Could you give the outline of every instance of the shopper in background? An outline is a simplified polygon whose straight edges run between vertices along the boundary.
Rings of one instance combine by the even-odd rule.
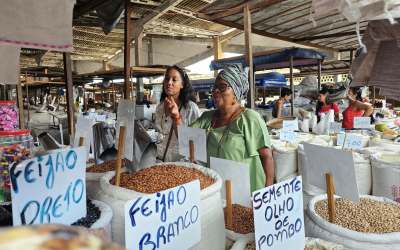
[[[359,88],[350,88],[348,95],[349,105],[343,113],[343,118],[342,127],[346,129],[353,129],[354,127],[354,118],[357,117],[371,117],[372,119],[373,108],[371,104],[362,102],[361,92],[359,92]]]
[[[339,107],[335,102],[331,103],[327,103],[327,97],[329,93],[327,88],[322,88],[322,89],[319,93],[319,95],[316,109],[317,121],[319,122],[321,118],[322,114],[331,112],[329,111],[334,109],[335,121],[339,121],[339,111],[340,113]]]
[[[280,98],[276,101],[275,102],[273,106],[272,115],[275,119],[276,118],[286,117],[290,115],[290,103],[292,92],[290,89],[286,88],[282,88],[281,91]]]
[[[206,129],[207,131],[207,149],[209,157],[216,157],[246,163],[250,169],[250,175],[251,191],[253,191],[273,184],[274,176],[274,164],[271,151],[271,141],[265,123],[257,112],[250,109],[246,109],[241,106],[241,101],[246,97],[249,86],[247,75],[240,65],[230,65],[220,72],[215,81],[212,91],[214,102],[216,109],[210,111],[204,112],[202,116],[191,125],[192,127]],[[177,111],[177,107],[175,107],[175,114]]]
[[[163,91],[161,95],[161,103],[156,107],[155,122],[156,131],[160,133],[160,141],[157,145],[157,158],[163,161],[178,161],[183,157],[179,156],[176,123],[188,125],[195,121],[199,117],[200,113],[198,106],[194,101],[195,99],[193,90],[188,76],[185,71],[178,66],[174,65],[167,68],[163,82]],[[171,110],[175,108],[177,110]]]

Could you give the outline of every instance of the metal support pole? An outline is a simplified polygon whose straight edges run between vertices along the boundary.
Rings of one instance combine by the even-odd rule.
[[[130,99],[130,85],[131,87],[130,80],[130,60],[131,38],[131,14],[132,10],[130,0],[125,0],[125,5],[124,26],[125,24],[124,31],[124,99]]]
[[[353,54],[354,51],[352,50],[350,50],[350,67],[351,65],[352,64],[354,55]]]
[[[68,127],[68,133],[70,137],[70,138],[74,138],[74,112],[73,105],[74,107],[73,92],[72,70],[71,59],[71,54],[68,52],[64,52],[63,54],[64,70],[64,80],[66,84],[67,109]]]
[[[252,47],[251,26],[251,13],[248,5],[246,5],[243,10],[244,20],[245,43],[245,49],[246,63],[249,67],[249,91],[247,101],[247,106],[252,109],[256,108],[255,107],[255,95],[254,74],[253,56]]]
[[[321,82],[322,66],[322,61],[320,60],[318,60],[318,93],[320,92],[321,88]]]
[[[293,56],[291,56],[290,59],[290,87],[292,92],[291,105],[291,116],[293,116],[294,112],[294,91],[293,74]]]
[[[25,124],[24,111],[23,100],[23,96],[21,82],[19,81],[16,88],[17,96],[17,100],[19,111],[19,125],[20,129],[25,129]]]
[[[26,90],[27,106],[27,123],[26,127],[29,128],[30,113],[29,109],[30,109],[29,92],[29,89],[27,81],[25,84],[26,84],[25,86]]]

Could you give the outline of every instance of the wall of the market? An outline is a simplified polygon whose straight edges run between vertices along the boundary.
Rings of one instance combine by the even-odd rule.
[[[212,46],[211,43],[189,41],[170,39],[152,38],[152,50],[153,64],[171,65],[176,64],[186,59],[208,50],[207,46]],[[103,62],[87,61],[75,61],[75,69],[78,74],[88,73],[101,70],[103,69]],[[123,67],[124,63],[124,57],[122,52],[108,62],[112,68],[115,67]],[[148,40],[144,40],[142,46],[141,65],[148,65]],[[135,54],[134,47],[131,48],[131,66],[135,65]]]

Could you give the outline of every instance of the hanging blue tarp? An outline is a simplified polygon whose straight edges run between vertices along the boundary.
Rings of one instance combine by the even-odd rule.
[[[287,87],[287,84],[285,76],[277,72],[269,72],[271,73],[261,74],[255,76],[256,86],[263,87],[275,87],[279,88],[283,87]],[[207,79],[191,80],[193,90],[196,91],[210,91],[214,84],[215,80],[215,78],[211,78]]]
[[[287,86],[287,82],[285,77],[284,75],[277,72],[271,72],[259,76],[258,78],[256,75],[256,80],[255,82],[257,87],[285,87]]]
[[[270,69],[285,68],[289,67],[289,61],[292,56],[294,61],[294,66],[302,66],[313,65],[317,64],[319,60],[323,61],[326,56],[321,53],[311,49],[298,48],[292,47],[294,48],[287,48],[257,56],[253,56],[253,63],[256,70]],[[211,62],[210,69],[215,70],[222,69],[225,65],[232,64],[240,64],[245,65],[245,56],[238,56],[240,57],[235,57],[223,59],[215,60]]]

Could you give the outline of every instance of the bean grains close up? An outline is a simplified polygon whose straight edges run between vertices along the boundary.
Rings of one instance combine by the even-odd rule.
[[[200,181],[200,188],[202,189],[206,188],[214,183],[216,181],[211,177],[206,175],[197,169],[173,165],[164,165],[160,166],[154,166],[149,168],[143,169],[137,172],[131,173],[127,172],[121,173],[120,186],[129,189],[139,192],[144,193],[155,193],[178,186],[183,184],[188,183],[197,179]],[[110,181],[111,184],[115,185],[115,176]]]
[[[340,198],[335,199],[335,209],[336,215],[334,223],[345,228],[355,231],[365,233],[375,233],[379,234],[396,232],[400,232],[400,204],[388,203],[365,198],[361,198],[359,203],[355,203],[351,201]],[[327,200],[317,201],[315,205],[315,210],[318,215],[328,221],[329,216],[328,215]]]

